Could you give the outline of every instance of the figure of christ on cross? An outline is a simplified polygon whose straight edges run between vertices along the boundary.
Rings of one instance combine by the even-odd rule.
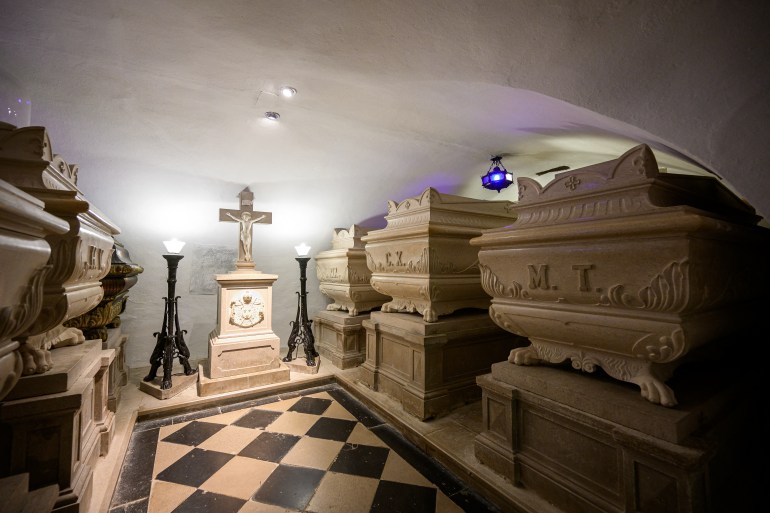
[[[239,262],[252,262],[252,226],[254,223],[265,224],[271,224],[272,216],[271,212],[253,212],[253,195],[247,187],[239,194],[241,210],[236,210],[220,209],[220,221],[231,222],[238,222],[240,226],[239,236],[240,240],[239,249]],[[254,214],[259,216],[253,218]]]

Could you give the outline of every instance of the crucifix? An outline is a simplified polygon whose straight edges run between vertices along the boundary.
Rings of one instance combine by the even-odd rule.
[[[253,209],[253,194],[248,187],[239,193],[240,205],[240,210],[220,209],[219,222],[237,222],[240,226],[240,230],[239,257],[236,266],[239,268],[253,268],[252,251],[252,226],[254,223],[263,224],[272,224],[272,212],[255,212]]]

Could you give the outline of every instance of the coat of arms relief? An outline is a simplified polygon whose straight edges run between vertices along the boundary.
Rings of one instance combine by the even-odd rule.
[[[229,310],[229,323],[236,326],[244,328],[250,328],[260,323],[264,320],[264,313],[265,305],[261,295],[253,290],[245,290],[230,303]]]

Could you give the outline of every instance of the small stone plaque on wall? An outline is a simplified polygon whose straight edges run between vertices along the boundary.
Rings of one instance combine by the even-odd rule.
[[[217,292],[217,283],[215,277],[218,274],[225,274],[234,270],[237,257],[236,250],[225,246],[201,245],[192,245],[192,251],[191,262],[192,268],[189,293],[197,295],[215,295]]]

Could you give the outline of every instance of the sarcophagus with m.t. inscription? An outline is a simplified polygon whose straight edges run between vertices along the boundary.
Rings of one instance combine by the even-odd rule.
[[[642,144],[615,160],[560,174],[544,187],[529,178],[518,179],[520,200],[516,207],[517,221],[508,227],[488,231],[470,242],[478,247],[483,287],[493,298],[490,313],[496,323],[507,330],[530,338],[531,346],[513,350],[509,360],[517,364],[571,361],[574,368],[590,372],[599,367],[617,379],[637,384],[647,400],[669,406],[677,404],[673,391],[664,383],[684,357],[695,348],[735,331],[767,309],[768,269],[768,230],[756,226],[758,219],[753,210],[712,178],[661,173],[650,148]]]

